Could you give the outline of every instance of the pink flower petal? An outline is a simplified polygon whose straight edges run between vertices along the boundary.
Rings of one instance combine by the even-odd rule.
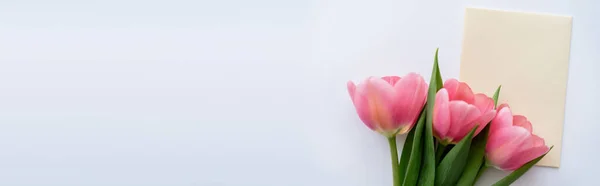
[[[500,109],[505,108],[505,107],[510,109],[509,105],[505,103],[498,105],[496,109],[497,110],[499,111]]]
[[[494,110],[490,110],[487,112],[483,113],[480,117],[477,122],[479,126],[476,131],[474,136],[478,135],[491,121],[495,116],[496,115],[496,111]]]
[[[443,88],[437,92],[434,106],[433,121],[433,126],[435,134],[438,138],[442,138],[446,136],[450,127],[450,120],[449,101],[447,89]]]
[[[508,127],[512,127],[513,123],[513,118],[511,110],[510,111],[509,107],[504,107],[497,111],[495,118],[494,116],[490,127],[490,131],[496,131],[500,129],[501,128]]]
[[[545,144],[545,140],[542,138],[536,135],[532,134],[533,147],[546,146]]]
[[[458,80],[454,79],[450,79],[445,82],[444,87],[448,89],[449,97],[451,101],[456,100],[461,100],[466,102],[470,104],[474,104],[474,95],[471,89],[466,83],[460,82]]]
[[[457,142],[461,140],[474,127],[477,120],[481,115],[481,112],[473,105],[471,105],[463,101],[450,101],[449,106],[450,113],[451,117],[451,126],[447,135],[449,137],[454,140],[452,141]]]
[[[349,85],[349,92],[351,92],[351,97],[353,98],[353,102],[358,115],[361,120],[366,126],[372,130],[377,130],[378,126],[377,128],[375,121],[372,119],[369,107],[369,102],[367,94],[368,94],[367,89],[367,81],[364,82],[360,84],[352,90]]]
[[[514,126],[518,126],[522,127],[526,129],[531,133],[532,131],[532,127],[530,121],[527,120],[527,118],[521,115],[514,115],[513,118],[513,124]]]
[[[443,87],[447,89],[449,94],[449,95],[453,96],[457,91],[460,83],[459,81],[453,78],[447,79],[444,83]]]
[[[410,73],[402,78],[395,84],[394,88],[396,92],[396,106],[394,112],[394,121],[399,124],[406,126],[405,130],[412,128],[418,117],[425,103],[427,94],[427,85],[424,80],[421,76],[415,73]]]
[[[369,78],[367,85],[367,93],[369,109],[373,122],[379,125],[380,129],[387,131],[393,130],[397,129],[398,125],[393,121],[394,105],[395,101],[394,97],[395,91],[392,85],[382,79],[378,78]]]
[[[401,78],[397,76],[385,76],[380,79],[382,79],[389,83],[391,85],[395,85],[397,81],[399,81]]]
[[[487,111],[495,109],[494,108],[494,103],[493,99],[489,97],[484,94],[480,93],[474,95],[474,105],[483,113],[487,112]]]
[[[502,168],[506,164],[510,162],[506,162],[522,149],[532,147],[524,147],[530,142],[531,135],[526,129],[519,127],[504,127],[490,133],[486,147],[487,159],[491,161],[495,166]]]
[[[503,164],[500,168],[504,170],[515,170],[519,168],[526,163],[538,157],[539,157],[548,151],[550,149],[546,146],[537,146],[539,147],[534,147],[527,149],[521,151],[516,153]]]

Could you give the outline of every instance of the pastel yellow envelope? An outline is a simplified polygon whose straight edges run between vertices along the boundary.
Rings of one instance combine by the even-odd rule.
[[[545,166],[559,167],[560,161],[566,94],[571,35],[572,18],[568,16],[562,16],[493,10],[473,8],[467,8],[465,15],[464,31],[461,61],[460,80],[469,83],[474,92],[482,92],[491,96],[499,84],[503,86],[498,103],[508,103],[511,107],[513,113],[527,116],[533,126],[533,133],[545,138],[547,146],[555,145],[550,153],[537,164]]]

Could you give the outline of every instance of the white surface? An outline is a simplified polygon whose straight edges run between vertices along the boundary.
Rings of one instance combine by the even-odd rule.
[[[425,1],[405,2],[396,0],[260,1],[168,1],[160,2],[111,0],[88,3],[75,2],[7,1],[0,3],[0,152],[0,185],[160,185],[295,186],[316,185],[391,186],[388,148],[385,139],[364,127],[355,114],[345,88],[346,80],[359,80],[370,75],[404,74],[413,70],[429,77],[433,50],[439,46],[443,77],[458,77],[464,7],[471,6],[573,15],[573,35],[561,169],[535,167],[515,185],[593,185],[600,162],[597,158],[600,126],[597,121],[600,87],[594,72],[600,70],[600,20],[600,2],[590,0],[480,1]],[[488,185],[505,174],[497,171],[489,171],[480,185]]]

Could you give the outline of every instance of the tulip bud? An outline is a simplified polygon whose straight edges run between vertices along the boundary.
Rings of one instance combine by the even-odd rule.
[[[367,127],[388,137],[406,133],[413,127],[425,103],[427,91],[427,85],[422,77],[415,73],[410,73],[402,78],[395,76],[389,76],[381,78],[370,77],[360,84],[356,85],[352,82],[347,83],[348,90],[359,117]]]
[[[466,83],[457,81],[456,79],[449,79],[444,83],[444,87],[437,92],[434,106],[433,121],[434,135],[440,140],[442,144],[456,144],[465,136],[477,125],[479,126],[473,136],[476,136],[493,118],[496,112],[494,109],[494,100],[484,94],[474,94],[470,88]]]
[[[549,148],[545,144],[544,139],[532,133],[532,127],[530,121],[528,121],[526,117],[519,115],[513,115],[508,105],[505,104],[498,107],[498,112],[496,116],[492,121],[489,135],[486,147],[486,158],[488,162],[497,168],[503,170],[515,170],[517,169],[526,163],[548,152]]]

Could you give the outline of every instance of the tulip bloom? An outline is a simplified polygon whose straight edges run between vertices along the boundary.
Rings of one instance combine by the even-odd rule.
[[[488,162],[497,168],[503,170],[516,170],[526,163],[534,159],[539,157],[549,151],[549,147],[545,145],[544,139],[536,135],[532,134],[532,127],[530,121],[525,117],[521,115],[513,115],[509,107],[503,104],[498,108],[498,112],[490,127],[490,135],[489,135],[486,147],[486,157]]]
[[[428,86],[422,77],[415,73],[411,73],[401,78],[396,76],[389,76],[380,78],[372,77],[368,78],[360,84],[356,85],[352,82],[347,83],[348,90],[359,117],[367,127],[388,137],[390,137],[408,132],[414,125],[421,112],[426,100]]]
[[[494,109],[494,100],[482,93],[474,94],[471,89],[466,83],[457,81],[456,79],[449,79],[444,83],[444,87],[437,92],[434,106],[433,121],[434,135],[445,145],[450,143],[454,144],[459,142],[465,136],[477,125],[479,126],[473,136],[475,136],[492,120],[496,113]]]

